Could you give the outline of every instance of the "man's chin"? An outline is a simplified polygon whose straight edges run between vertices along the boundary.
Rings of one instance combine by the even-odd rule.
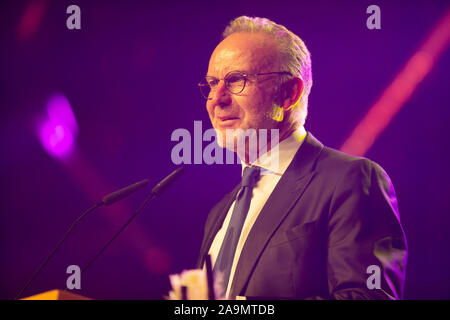
[[[217,140],[218,145],[222,148],[228,149],[228,150],[239,153],[239,150],[245,150],[245,145],[246,137],[249,138],[247,135],[248,131],[244,129],[239,128],[233,129],[227,129],[225,130],[216,130]],[[252,142],[256,143],[257,136],[256,135],[256,131],[252,130],[250,133],[252,137]]]
[[[234,152],[235,146],[236,145],[235,140],[237,140],[233,135],[230,140],[230,135],[228,135],[228,140],[227,137],[226,132],[220,130],[216,130],[217,139],[217,143],[221,148],[225,148],[230,150]]]
[[[224,129],[219,129],[215,128],[216,135],[216,139],[217,143],[221,148],[225,148],[230,150],[234,152],[237,139],[236,135],[239,128],[235,129],[228,129],[230,128]]]

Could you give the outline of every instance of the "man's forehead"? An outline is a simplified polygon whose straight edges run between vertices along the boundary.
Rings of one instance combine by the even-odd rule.
[[[249,52],[245,52],[236,50],[228,50],[224,49],[217,52],[212,56],[209,64],[208,75],[219,76],[223,76],[229,72],[235,70],[245,71],[249,72],[253,72],[257,66],[256,59],[251,59],[251,55]]]
[[[257,33],[258,34],[242,33],[234,33],[225,39],[217,46],[212,55],[209,64],[208,75],[217,76],[223,76],[230,71],[239,70],[250,72],[261,72],[268,68],[270,69],[274,66],[277,55],[276,44],[269,35]]]

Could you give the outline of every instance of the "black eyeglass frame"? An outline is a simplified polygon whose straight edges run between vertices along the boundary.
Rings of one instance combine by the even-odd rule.
[[[213,90],[210,85],[208,81],[208,78],[212,80],[213,79],[218,81],[217,85],[221,81],[219,80],[224,80],[226,89],[232,94],[239,94],[243,92],[247,83],[248,78],[251,77],[258,76],[275,74],[292,76],[291,72],[285,71],[276,72],[260,73],[255,73],[253,74],[237,70],[234,70],[227,73],[224,78],[218,78],[206,76],[205,79],[206,83],[202,82],[201,81],[198,85],[200,90],[203,97],[208,100],[209,100],[213,99],[209,97],[209,95]],[[229,86],[229,82],[225,81],[233,73],[240,74],[238,75],[242,76],[244,80],[244,84],[243,84],[241,89],[237,92],[232,91]],[[207,97],[203,91],[202,87],[209,87],[209,92]]]

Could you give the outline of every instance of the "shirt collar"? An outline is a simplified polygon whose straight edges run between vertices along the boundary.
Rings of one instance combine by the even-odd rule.
[[[273,148],[264,155],[258,158],[252,165],[262,167],[261,175],[268,174],[277,175],[282,176],[292,161],[296,153],[297,152],[306,136],[307,133],[303,126],[302,126],[285,139],[281,141],[278,145]],[[244,170],[248,165],[243,161],[241,161],[242,169],[242,175]]]

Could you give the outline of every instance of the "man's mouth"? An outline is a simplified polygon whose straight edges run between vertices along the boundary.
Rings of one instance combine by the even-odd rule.
[[[235,120],[239,119],[239,117],[231,116],[219,116],[218,118],[220,122],[230,121],[231,120]]]
[[[218,123],[220,127],[226,127],[230,126],[230,127],[235,125],[235,124],[239,119],[239,117],[231,116],[219,116],[218,119],[219,120]]]

